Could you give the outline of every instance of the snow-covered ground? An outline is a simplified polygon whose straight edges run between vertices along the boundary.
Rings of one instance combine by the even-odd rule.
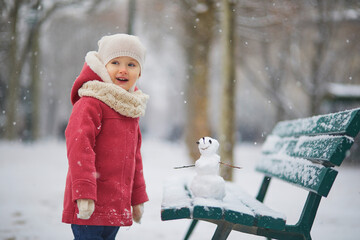
[[[57,240],[72,239],[72,234],[69,225],[61,223],[62,202],[67,165],[65,143],[52,141],[33,144],[0,143],[0,240]],[[162,197],[162,184],[170,177],[178,175],[193,175],[193,168],[175,170],[173,167],[189,164],[188,158],[184,145],[180,143],[174,143],[145,139],[143,143],[143,153],[145,173],[150,201],[145,206],[145,212],[141,225],[137,224],[120,230],[117,239],[182,239],[191,220],[178,220],[162,222],[160,218],[160,209]],[[341,239],[352,240],[359,239],[360,233],[360,167],[342,166],[328,198],[322,200],[312,231],[313,239]],[[285,212],[290,223],[295,222],[306,196],[305,192],[278,181],[273,181],[265,202],[274,209]],[[235,180],[240,186],[251,194],[255,196],[261,181],[261,176],[253,170],[254,160],[260,156],[260,146],[245,145],[238,145],[236,149],[237,165],[245,167],[241,170],[235,170]],[[200,222],[195,230],[192,239],[200,240],[210,239],[215,229],[215,225],[208,223]],[[236,232],[232,232],[228,239],[264,239],[259,237]]]

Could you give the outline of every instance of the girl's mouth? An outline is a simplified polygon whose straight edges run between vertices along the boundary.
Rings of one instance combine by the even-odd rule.
[[[128,80],[129,79],[125,78],[120,77],[115,79],[121,82],[127,82]]]

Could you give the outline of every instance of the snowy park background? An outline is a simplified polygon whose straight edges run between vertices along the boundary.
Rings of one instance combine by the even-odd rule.
[[[187,136],[192,133],[196,139],[201,138],[200,127],[193,127],[199,116],[209,135],[219,139],[222,113],[223,59],[222,27],[223,1],[217,0],[106,0],[0,0],[0,236],[0,240],[23,240],[72,239],[70,227],[61,223],[62,202],[67,166],[64,132],[72,107],[70,103],[70,90],[83,65],[86,52],[97,49],[97,39],[108,34],[132,32],[140,37],[147,49],[146,63],[138,86],[150,96],[146,115],[140,122],[144,139],[143,148],[144,166],[150,201],[146,206],[142,224],[121,229],[118,239],[182,239],[190,222],[186,220],[160,222],[160,210],[163,182],[172,176],[194,174],[192,169],[173,170],[174,167],[193,163],[189,146],[196,142]],[[304,117],[360,107],[360,2],[356,0],[233,0],[232,11],[235,17],[234,32],[235,91],[233,113],[235,121],[234,164],[244,166],[243,170],[234,170],[234,181],[251,194],[256,195],[262,177],[253,170],[254,162],[259,158],[261,145],[275,124],[280,120]],[[339,173],[328,198],[322,200],[312,231],[313,239],[360,239],[360,151],[359,136],[356,140],[351,155],[339,169]],[[266,203],[275,209],[286,212],[289,223],[294,223],[307,193],[273,180]],[[200,223],[191,239],[209,239],[215,229],[213,224]],[[233,232],[228,239],[260,239],[253,236]]]
[[[0,196],[0,240],[57,240],[72,239],[72,234],[69,225],[61,223],[62,205],[63,194],[67,167],[65,143],[56,141],[49,141],[30,144],[0,143],[1,160],[0,165],[0,188],[2,192]],[[183,239],[191,220],[178,220],[162,222],[160,218],[160,209],[162,198],[162,185],[171,177],[181,176],[194,174],[193,169],[174,170],[173,167],[189,164],[185,146],[179,142],[174,143],[145,139],[143,145],[144,171],[150,200],[145,206],[145,212],[141,225],[135,224],[131,227],[122,228],[119,233],[117,239],[165,239]],[[329,196],[321,201],[312,231],[313,239],[340,240],[359,240],[360,230],[359,226],[360,218],[360,167],[346,166],[339,167],[339,173]],[[271,184],[265,203],[277,210],[283,211],[287,214],[288,222],[293,223],[297,220],[301,205],[305,201],[306,192],[275,180]],[[235,174],[235,181],[250,194],[255,195],[263,178],[253,170],[254,161],[261,155],[259,146],[251,144],[243,144],[236,147],[236,165],[244,166],[242,170],[237,170]],[[197,227],[191,239],[198,240],[206,240],[210,239],[215,230],[215,225],[201,222]],[[237,232],[232,232],[228,239],[263,239],[263,238],[244,234]]]

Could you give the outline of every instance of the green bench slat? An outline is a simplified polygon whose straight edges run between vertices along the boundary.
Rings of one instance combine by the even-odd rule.
[[[237,211],[229,209],[226,209],[224,214],[224,218],[225,220],[235,224],[240,224],[248,226],[254,226],[255,224],[255,218],[254,216],[247,213]]]
[[[239,189],[239,187],[232,183],[227,182],[226,185],[226,195],[224,201],[225,201],[224,206],[224,219],[229,222],[236,224],[240,224],[248,226],[254,226],[255,224],[255,215],[253,211],[247,206],[242,202],[242,199],[249,196]]]
[[[301,119],[286,121],[279,122],[274,128],[272,132],[273,135],[277,135],[283,137],[289,137],[305,135],[332,134],[341,134],[353,137],[357,135],[360,129],[360,109],[353,109],[355,110],[350,110],[336,113],[317,116]]]
[[[251,211],[255,218],[253,224],[253,226],[274,229],[278,230],[282,230],[285,228],[286,220],[286,216],[283,214],[273,210],[268,207],[261,202],[257,200],[253,197],[243,191],[237,186],[231,183],[227,183],[227,192],[231,192],[242,204],[242,205],[247,207]],[[245,217],[249,216],[245,216],[237,215],[238,218]],[[249,224],[242,223],[240,224],[252,226]],[[247,212],[242,210],[237,211],[240,212]],[[232,223],[237,223],[236,221]]]
[[[198,218],[218,220],[223,218],[223,211],[221,208],[217,207],[205,206],[198,205],[193,207],[193,218]]]
[[[331,168],[328,168],[321,165],[313,163],[305,159],[300,159],[291,157],[275,155],[269,155],[264,157],[256,164],[256,171],[261,172],[270,177],[275,177],[294,184],[301,187],[325,197],[327,196],[335,179],[337,175],[337,171]]]
[[[345,158],[348,151],[351,147],[353,143],[353,139],[343,136],[338,136],[325,135],[321,136],[302,136],[298,138],[281,138],[277,136],[268,136],[261,153],[265,154],[284,154],[295,157],[304,158],[316,162],[320,162],[325,165],[334,166],[332,165],[340,166],[342,162]]]
[[[211,219],[216,220],[223,219],[223,213],[222,204],[219,204],[219,201],[210,199],[206,199],[206,200],[199,198],[194,198],[192,202],[193,208],[193,218],[198,218]]]
[[[196,219],[221,220],[225,220],[237,224],[241,224],[249,226],[254,226],[255,222],[255,214],[251,211],[249,207],[245,205],[234,195],[234,191],[227,191],[227,194],[223,201],[213,200],[215,199],[211,199],[193,198],[193,213],[192,217]]]
[[[184,186],[185,186],[186,179],[174,179],[176,178],[168,180],[165,185],[164,183],[163,194],[161,213],[161,220],[171,220],[176,219],[191,218],[191,198],[188,191]]]
[[[262,154],[278,154],[282,152],[287,152],[283,150],[285,150],[291,147],[291,146],[295,146],[297,142],[297,140],[296,138],[284,137],[284,138],[274,135],[268,135],[262,147]]]
[[[191,212],[189,208],[188,207],[185,207],[181,208],[166,208],[161,210],[161,219],[164,220],[172,220],[179,219],[190,218],[191,216]]]
[[[291,156],[309,159],[318,161],[331,163],[333,165],[340,166],[342,162],[345,158],[348,151],[351,147],[353,143],[353,140],[347,137],[341,136],[330,137],[328,136],[321,136],[317,137],[300,137],[295,147],[290,155]]]
[[[283,230],[285,227],[286,221],[283,219],[278,218],[274,218],[267,216],[257,216],[258,220],[257,225],[259,227],[271,229],[278,230]]]

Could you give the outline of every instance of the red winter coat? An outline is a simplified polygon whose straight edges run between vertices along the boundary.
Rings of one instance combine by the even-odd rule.
[[[141,135],[139,127],[139,118],[134,118],[123,116],[98,99],[90,97],[79,97],[78,90],[85,82],[93,80],[103,80],[91,69],[98,69],[85,63],[81,73],[75,82],[71,94],[73,108],[65,134],[69,166],[66,183],[62,221],[66,223],[82,225],[125,226],[132,226],[132,218],[131,207],[148,201],[148,197],[146,193],[143,172],[142,159],[140,151],[141,143]],[[76,199],[93,199],[95,203],[95,210],[90,219],[84,220],[77,218],[78,211]]]

